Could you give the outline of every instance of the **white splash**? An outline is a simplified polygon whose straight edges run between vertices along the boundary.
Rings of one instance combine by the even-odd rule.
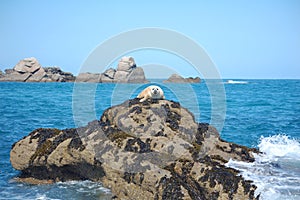
[[[296,200],[300,200],[300,145],[299,141],[292,139],[284,135],[276,135],[268,137],[261,137],[258,147],[262,154],[255,154],[255,162],[249,163],[231,160],[225,165],[240,170],[242,176],[248,180],[252,180],[257,187],[256,195],[260,195],[260,199],[267,200],[279,200],[283,199]]]
[[[258,146],[260,151],[266,154],[266,155],[270,159],[282,158],[283,157],[295,159],[300,159],[300,146],[299,142],[293,139],[290,139],[288,136],[284,135],[273,135],[275,136],[267,137],[261,137],[260,142]]]
[[[248,84],[248,82],[246,81],[237,81],[233,80],[229,80],[225,83],[230,84]]]

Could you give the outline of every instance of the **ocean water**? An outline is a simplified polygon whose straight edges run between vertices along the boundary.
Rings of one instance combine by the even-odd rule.
[[[100,184],[87,181],[73,181],[48,185],[32,185],[13,181],[19,172],[13,169],[9,160],[9,154],[12,144],[27,135],[36,128],[57,128],[61,129],[86,125],[90,120],[99,119],[104,110],[111,106],[122,102],[129,98],[135,97],[145,86],[140,84],[93,84],[55,83],[0,83],[0,133],[1,137],[0,148],[0,199],[111,199],[111,192]],[[256,155],[255,163],[246,163],[232,160],[226,165],[240,170],[242,175],[247,179],[252,180],[258,186],[257,193],[261,199],[269,200],[280,199],[296,200],[300,199],[300,80],[216,80],[215,84],[224,84],[226,99],[226,110],[224,126],[220,134],[223,139],[250,147],[257,147],[264,154]],[[212,113],[212,98],[205,82],[198,84],[164,84],[158,80],[153,80],[154,83],[159,85],[164,89],[166,98],[177,101],[194,113],[196,121],[210,122]]]

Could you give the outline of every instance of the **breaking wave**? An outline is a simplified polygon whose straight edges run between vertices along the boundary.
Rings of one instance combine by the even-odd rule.
[[[268,137],[261,137],[258,147],[262,154],[255,154],[255,162],[249,163],[239,161],[231,160],[227,163],[227,166],[240,170],[241,175],[248,180],[252,180],[257,187],[256,196],[260,195],[260,199],[267,200],[279,200],[283,199],[296,200],[300,199],[300,142],[285,135],[275,135]]]

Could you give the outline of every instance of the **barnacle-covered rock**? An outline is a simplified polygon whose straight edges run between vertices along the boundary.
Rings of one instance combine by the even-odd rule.
[[[13,167],[21,171],[20,179],[34,178],[40,180],[62,181],[69,180],[86,180],[101,181],[105,187],[110,188],[115,198],[122,199],[256,199],[254,193],[256,186],[242,177],[237,170],[224,166],[231,159],[249,162],[254,162],[253,153],[257,153],[257,149],[252,149],[222,140],[216,129],[208,124],[195,122],[193,114],[176,102],[165,100],[151,100],[140,103],[138,99],[132,99],[107,109],[103,114],[100,120],[96,120],[81,128],[61,130],[55,129],[37,129],[21,140],[13,145],[11,152],[11,162]]]

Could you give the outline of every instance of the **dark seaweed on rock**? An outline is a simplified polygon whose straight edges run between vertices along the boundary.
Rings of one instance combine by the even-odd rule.
[[[249,162],[254,162],[253,153],[260,153],[256,150],[222,140],[219,134],[215,128],[206,123],[196,123],[193,114],[176,102],[166,100],[146,101],[141,104],[137,98],[112,107],[105,110],[99,121],[96,120],[81,128],[60,130],[56,129],[37,129],[13,145],[11,152],[11,163],[14,168],[21,171],[20,178],[25,178],[29,177],[41,180],[63,181],[70,180],[84,180],[101,181],[104,186],[111,189],[115,199],[259,199],[254,194],[256,187],[252,182],[244,179],[237,170],[226,167],[225,163],[232,159]]]

